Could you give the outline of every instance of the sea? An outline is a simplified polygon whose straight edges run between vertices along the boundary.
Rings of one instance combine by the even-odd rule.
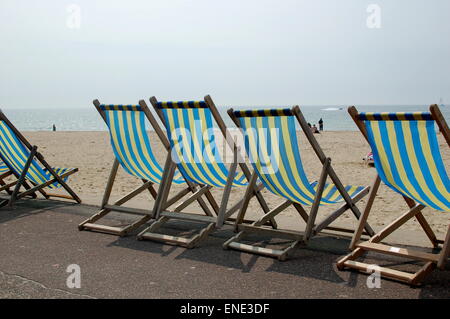
[[[57,131],[106,131],[107,127],[94,107],[90,108],[75,108],[71,109],[65,108],[40,109],[34,108],[24,108],[10,109],[6,108],[2,110],[14,125],[21,131],[51,131],[54,123]],[[307,121],[312,124],[316,124],[322,117],[324,124],[324,130],[335,131],[356,131],[357,129],[354,123],[347,112],[347,107],[339,106],[302,106],[301,110]],[[408,112],[419,111],[424,112],[428,111],[429,106],[419,105],[392,105],[374,106],[366,105],[357,107],[360,112]],[[226,112],[229,106],[225,107],[218,107],[221,114],[228,127],[234,127]],[[450,105],[440,107],[442,114],[449,124],[450,122]],[[234,110],[239,109],[274,108],[270,106],[261,106],[247,107],[233,106]]]

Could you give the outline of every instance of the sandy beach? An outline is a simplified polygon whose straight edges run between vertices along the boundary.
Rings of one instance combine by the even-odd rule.
[[[103,193],[114,157],[107,132],[24,132],[31,143],[39,146],[39,150],[52,166],[69,167],[79,167],[79,172],[70,178],[69,183],[86,204],[100,205]],[[370,185],[375,175],[375,169],[365,165],[362,159],[370,149],[367,143],[359,132],[335,132],[327,131],[315,136],[327,156],[331,157],[333,166],[344,184],[361,185]],[[369,220],[372,226],[378,229],[400,215],[407,207],[401,196],[382,185],[380,189]],[[321,167],[314,153],[301,132],[299,132],[300,147],[304,166],[311,181],[318,179]],[[112,200],[119,198],[140,185],[141,181],[120,169],[112,193]],[[434,211],[427,208],[424,212],[432,227],[438,234],[443,235],[447,229],[450,215]],[[291,208],[282,214],[277,219],[281,227],[295,229],[301,227],[298,214]],[[154,151],[160,163],[164,162],[166,153],[153,132],[149,132]],[[129,206],[144,208],[151,208],[153,204],[148,193],[143,193],[140,197],[130,202]],[[450,152],[441,135],[438,136],[447,170],[449,170]],[[251,202],[248,216],[256,216],[262,213],[257,201]],[[263,193],[272,208],[280,202],[279,198],[264,190]],[[233,191],[230,203],[234,203],[243,196],[245,188],[237,188]],[[345,215],[340,218],[338,224],[354,225],[355,219],[349,215]],[[415,221],[410,221],[402,229],[418,230],[421,226]],[[332,211],[333,207],[320,209],[319,218]],[[221,194],[219,189],[212,192],[219,202]],[[362,208],[365,202],[363,199],[358,206]],[[172,187],[172,192],[176,193],[177,187]],[[191,206],[191,210],[195,211],[195,206]]]

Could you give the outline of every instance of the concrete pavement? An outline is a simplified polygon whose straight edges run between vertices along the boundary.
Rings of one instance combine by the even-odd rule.
[[[434,271],[421,288],[414,288],[392,281],[382,280],[380,289],[369,289],[366,284],[367,276],[347,271],[341,272],[336,269],[335,261],[347,252],[348,241],[331,237],[314,238],[309,249],[297,249],[288,261],[284,262],[234,251],[223,251],[221,244],[232,235],[231,229],[224,229],[216,232],[198,248],[189,250],[147,241],[137,241],[135,237],[118,238],[114,236],[86,231],[80,232],[77,228],[78,223],[98,209],[92,206],[78,205],[63,202],[27,200],[19,202],[13,209],[5,208],[0,209],[0,298],[425,298],[450,298],[450,271]],[[66,281],[69,274],[66,270],[70,264],[79,264],[81,271],[81,288],[68,288]],[[391,264],[402,263],[399,258],[381,260]],[[416,264],[403,264],[403,269],[418,269]],[[373,262],[380,262],[379,256],[375,255]],[[172,226],[183,228],[182,222]]]

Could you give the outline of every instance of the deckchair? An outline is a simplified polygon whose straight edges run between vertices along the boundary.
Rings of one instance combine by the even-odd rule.
[[[237,219],[238,234],[224,243],[224,247],[242,251],[276,258],[280,260],[285,260],[290,252],[300,243],[306,244],[310,239],[325,229],[346,233],[353,230],[330,226],[331,223],[349,209],[358,219],[361,215],[355,204],[368,194],[369,187],[343,185],[332,167],[330,158],[326,157],[315,138],[301,112],[299,106],[288,109],[271,109],[235,111],[231,108],[228,113],[237,126],[241,128],[244,135],[245,147],[254,171],[250,181],[249,189],[251,189],[258,178],[270,192],[285,200],[251,225],[240,224],[246,213],[250,199],[247,192],[244,198],[244,202]],[[310,182],[307,178],[303,168],[296,133],[296,122],[298,122],[322,165],[322,170],[318,182]],[[306,224],[306,228],[304,232],[276,229],[268,229],[262,226],[268,218],[273,218],[292,205]],[[280,249],[273,249],[240,242],[242,238],[252,233],[258,233],[277,238],[292,240],[287,247]],[[342,203],[340,207],[319,223],[315,224],[319,206],[332,205]],[[366,224],[366,229],[369,234],[373,234],[373,230]],[[334,184],[326,184],[328,175]],[[309,215],[303,206],[311,207]]]
[[[450,130],[437,105],[430,105],[430,112],[402,113],[358,113],[355,107],[349,107],[348,111],[363,135],[371,146],[377,172],[368,200],[357,230],[354,234],[351,245],[353,249],[352,253],[338,261],[337,265],[339,269],[351,268],[364,272],[373,272],[373,266],[356,260],[367,252],[372,252],[403,257],[426,263],[415,273],[405,272],[386,267],[379,267],[380,274],[388,278],[401,281],[413,285],[418,285],[436,266],[442,270],[450,254],[450,224],[445,239],[439,241],[421,211],[426,207],[439,211],[450,212],[450,182],[440,152],[436,133],[435,122],[439,128],[448,145],[450,146]],[[378,232],[367,241],[360,242],[361,230],[367,220],[381,181],[395,192],[402,196],[408,206],[409,210]],[[381,243],[384,239],[414,217],[419,223],[435,249],[442,248],[438,254],[391,246]]]
[[[45,160],[41,153],[37,152],[37,146],[32,146],[8,119],[4,113],[0,111],[0,158],[7,167],[10,173],[15,176],[16,180],[0,187],[1,190],[14,186],[14,189],[7,198],[0,200],[0,207],[7,205],[12,206],[16,200],[29,196],[36,197],[36,193],[39,192],[47,199],[53,197],[69,199],[81,203],[80,199],[70,187],[66,183],[68,177],[79,170],[76,168],[63,168],[51,167]],[[70,195],[47,193],[43,188],[54,189],[63,187]],[[21,187],[24,187],[26,191],[20,192]]]
[[[79,225],[79,230],[89,230],[123,236],[136,229],[152,218],[152,210],[127,207],[122,206],[127,202],[141,193],[148,190],[151,196],[156,199],[157,192],[154,187],[155,184],[160,184],[163,173],[163,169],[155,158],[146,129],[146,118],[167,151],[169,143],[158,123],[150,111],[145,101],[141,100],[138,105],[111,105],[101,104],[97,99],[92,102],[107,125],[110,135],[111,144],[115,157],[106,187],[101,205],[101,210]],[[117,173],[119,165],[129,174],[141,180],[143,184],[118,200],[112,204],[108,204]],[[96,222],[111,212],[117,212],[124,214],[141,216],[140,218],[130,224],[123,227],[115,227],[100,224]],[[172,182],[176,184],[185,184],[187,185],[165,204],[167,208],[189,193],[197,191],[198,186],[190,182],[186,183],[183,177],[178,171]],[[197,201],[206,214],[212,215],[210,209],[200,196]]]
[[[147,239],[191,248],[196,246],[216,228],[220,228],[241,206],[242,200],[227,209],[230,193],[232,187],[243,187],[247,185],[247,181],[251,174],[245,163],[238,163],[238,153],[233,141],[227,137],[227,128],[210,96],[206,96],[203,101],[158,102],[154,96],[150,100],[161,120],[165,126],[172,150],[168,155],[164,171],[163,182],[154,207],[154,215],[157,221],[138,235],[138,239]],[[220,205],[215,204],[215,216],[204,216],[196,213],[178,212],[174,213],[165,211],[166,200],[176,167],[188,180],[204,186],[190,200],[194,199],[205,191],[215,188],[222,189],[223,193]],[[178,219],[205,224],[198,235],[190,238],[162,234],[155,231],[171,219]],[[221,134],[233,151],[233,162],[228,169],[220,155],[216,141],[220,136],[215,136],[214,127],[214,121],[217,125]],[[252,190],[251,195],[257,197],[264,210],[269,210],[256,185]],[[236,172],[239,165],[243,172]]]

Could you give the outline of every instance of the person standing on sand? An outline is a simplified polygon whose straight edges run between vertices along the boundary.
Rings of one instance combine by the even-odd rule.
[[[57,131],[56,130],[56,127],[54,123],[52,128],[53,132]]]
[[[318,122],[319,126],[319,130],[322,131],[323,131],[323,120],[321,117],[320,120]]]

